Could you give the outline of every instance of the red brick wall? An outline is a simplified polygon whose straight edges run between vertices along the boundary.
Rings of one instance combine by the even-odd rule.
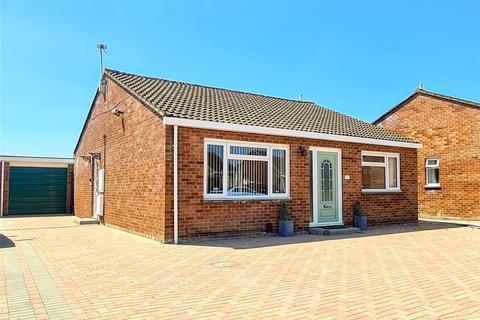
[[[399,148],[377,146],[272,136],[215,131],[187,128],[179,128],[179,232],[181,238],[194,238],[215,235],[232,235],[264,232],[266,223],[272,223],[275,229],[278,222],[278,211],[279,201],[209,201],[203,199],[204,138],[223,139],[269,143],[286,144],[290,145],[290,168],[291,200],[289,206],[294,219],[296,230],[307,230],[310,220],[310,177],[309,156],[301,156],[298,151],[299,146],[310,147],[309,146],[342,148],[342,158],[343,176],[350,175],[350,180],[343,180],[343,219],[347,225],[353,224],[353,205],[357,200],[361,201],[368,215],[370,224],[408,223],[417,221],[417,199],[416,150]],[[401,193],[361,194],[361,150],[366,151],[380,151],[401,153]],[[172,132],[168,131],[169,141],[172,141]]]
[[[80,217],[92,217],[92,164],[82,159],[81,156],[87,156],[91,153],[101,153],[101,167],[105,168],[104,221],[107,225],[112,225],[159,240],[164,242],[165,218],[165,158],[164,128],[162,119],[146,108],[142,104],[113,82],[109,80],[106,100],[99,94],[75,155],[75,179],[74,194],[75,214]],[[109,111],[114,107],[124,112],[119,118]]]
[[[428,216],[456,217],[469,219],[480,218],[480,109],[461,105],[455,102],[434,98],[418,94],[414,99],[410,100],[400,109],[382,121],[379,125],[386,128],[421,141],[425,147],[418,150],[418,187],[419,211],[421,215]],[[425,189],[425,161],[426,157],[440,157],[440,177],[441,189]]]
[[[70,163],[67,168],[67,172],[66,199],[66,213],[73,213],[73,178],[74,180],[73,174],[73,170],[74,166]]]
[[[4,183],[2,189],[1,187],[3,194],[3,215],[8,215],[9,192],[10,176],[10,166],[9,162],[4,162],[4,167],[5,165],[4,172]],[[2,164],[0,161],[0,175],[2,171]]]

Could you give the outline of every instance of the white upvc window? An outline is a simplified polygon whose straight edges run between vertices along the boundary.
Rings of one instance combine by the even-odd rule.
[[[390,153],[378,152],[362,151],[361,155],[362,173],[362,192],[397,192],[401,191],[400,186],[400,155],[397,153]]]
[[[289,145],[264,144],[258,143],[205,139],[204,148],[204,198],[209,199],[256,199],[289,198]]]
[[[426,173],[426,187],[440,187],[440,174],[439,159],[437,158],[427,158],[425,163]]]

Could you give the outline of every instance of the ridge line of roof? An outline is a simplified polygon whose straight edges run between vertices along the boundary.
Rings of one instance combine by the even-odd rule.
[[[159,80],[179,84],[193,86],[202,88],[218,90],[231,92],[262,97],[266,98],[275,99],[294,102],[305,104],[310,104],[319,105],[312,101],[303,101],[292,99],[280,97],[273,96],[252,92],[238,90],[212,86],[204,85],[193,83],[182,81],[172,80],[161,78],[143,75],[126,72],[112,69],[108,68],[105,68],[105,72],[110,71],[108,72],[124,74],[131,76],[140,77],[155,80]]]
[[[440,99],[451,101],[470,106],[477,108],[480,108],[480,103],[473,101],[459,98],[438,93],[430,91],[423,89],[417,88],[408,96],[382,114],[371,123],[374,125],[376,125],[390,115],[395,112],[400,108],[406,103],[417,95],[421,94],[435,98]]]
[[[423,89],[416,89],[415,93],[416,92],[425,94],[440,98],[446,99],[466,104],[471,105],[478,107],[480,107],[480,102],[476,102],[472,100],[469,100],[452,96],[439,93],[430,91]]]

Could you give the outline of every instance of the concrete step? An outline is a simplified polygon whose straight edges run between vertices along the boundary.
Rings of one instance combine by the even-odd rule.
[[[362,233],[360,229],[355,227],[347,227],[331,228],[313,227],[309,229],[309,233],[311,234],[327,236],[346,235],[360,233]]]
[[[99,224],[99,221],[96,220],[92,218],[81,218],[77,217],[74,219],[74,223],[80,225],[90,225]]]

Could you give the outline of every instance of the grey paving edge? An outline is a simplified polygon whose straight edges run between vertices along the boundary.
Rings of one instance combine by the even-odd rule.
[[[35,315],[22,273],[21,267],[16,256],[14,247],[7,247],[5,243],[6,241],[3,237],[0,241],[2,242],[1,246],[5,275],[6,293],[8,308],[9,319],[14,320],[19,319],[36,319]]]
[[[54,282],[40,258],[33,247],[28,243],[22,243],[21,245],[30,270],[46,310],[50,319],[75,319],[75,318],[70,308],[59,292]]]

